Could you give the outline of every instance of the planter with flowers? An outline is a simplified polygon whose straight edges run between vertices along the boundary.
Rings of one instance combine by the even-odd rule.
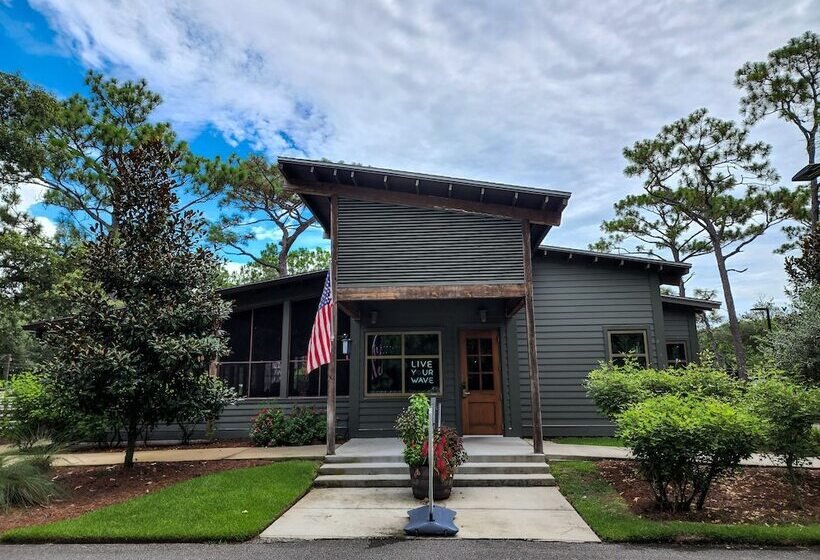
[[[429,401],[426,395],[416,394],[410,397],[410,404],[399,416],[396,422],[396,431],[404,446],[403,457],[409,468],[414,497],[418,499],[428,498],[429,469],[428,460],[428,438],[429,422],[428,417]],[[450,495],[456,469],[468,459],[463,447],[462,439],[452,427],[439,426],[434,429],[433,440],[434,475],[433,496],[435,500],[447,499]]]

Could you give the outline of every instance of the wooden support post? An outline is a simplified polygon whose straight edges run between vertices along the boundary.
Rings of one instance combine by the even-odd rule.
[[[541,406],[539,374],[538,370],[536,333],[534,315],[531,242],[530,223],[525,219],[522,223],[523,231],[523,244],[524,276],[526,292],[525,299],[525,314],[526,318],[528,358],[532,414],[533,453],[543,454],[543,436]]]
[[[330,275],[332,304],[331,311],[331,358],[328,367],[327,390],[327,455],[335,455],[336,423],[336,384],[337,346],[338,302],[337,294],[338,228],[338,195],[331,195],[330,199],[331,243],[331,258]]]

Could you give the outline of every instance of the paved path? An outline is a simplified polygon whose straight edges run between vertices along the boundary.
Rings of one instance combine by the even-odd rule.
[[[267,448],[249,447],[165,449],[146,451],[137,451],[134,458],[138,462],[177,462],[205,460],[258,459],[285,460],[290,459],[324,460],[325,448],[322,444],[312,446]],[[630,459],[629,451],[625,448],[602,446],[562,444],[544,441],[544,451],[548,461],[574,459]],[[124,451],[116,452],[84,452],[57,455],[54,466],[88,466],[113,465],[123,463]],[[762,455],[756,455],[742,464],[757,466],[771,466],[777,464]],[[814,458],[811,464],[811,468],[820,468],[820,458]],[[339,446],[339,454],[345,454],[345,445]],[[374,449],[373,454],[383,454],[383,450]],[[519,440],[524,441],[531,446],[531,441]]]
[[[211,461],[220,460],[260,459],[280,460],[293,459],[324,460],[325,445],[314,445],[312,446],[265,448],[255,447],[195,448],[149,450],[135,452],[135,461],[140,463],[153,462],[181,462],[207,460]],[[124,459],[124,450],[115,452],[86,452],[56,455],[54,466],[93,466],[121,464]]]
[[[469,487],[454,489],[450,498],[440,504],[457,511],[455,522],[459,528],[458,539],[521,539],[560,542],[596,542],[600,540],[555,487]],[[403,530],[408,520],[407,511],[423,504],[414,499],[409,488],[315,488],[263,532],[259,537],[266,542],[301,539],[380,538],[404,538]]]
[[[544,441],[544,452],[548,461],[577,459],[631,459],[631,454],[628,449],[620,447],[571,444],[562,444],[549,441]],[[763,455],[755,454],[750,459],[742,461],[741,464],[749,466],[783,466]],[[810,468],[820,468],[820,458],[814,458],[811,462]],[[526,441],[531,444],[531,439]]]
[[[711,547],[661,547],[606,544],[548,543],[521,541],[478,541],[449,539],[415,540],[379,540],[315,541],[268,544],[256,542],[224,545],[182,544],[152,545],[0,545],[0,559],[19,560],[165,560],[244,560],[248,559],[289,560],[414,560],[430,558],[453,560],[494,559],[498,560],[534,558],[556,560],[812,560],[818,559],[818,549],[774,549]]]

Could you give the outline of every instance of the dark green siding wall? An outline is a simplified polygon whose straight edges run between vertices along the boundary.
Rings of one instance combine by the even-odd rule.
[[[447,211],[365,202],[343,198],[339,200],[338,257],[338,286],[345,287],[439,284],[521,283],[523,278],[522,229],[519,221]]]
[[[607,359],[605,328],[645,328],[648,332],[651,364],[658,364],[658,336],[654,325],[659,299],[653,292],[657,285],[656,274],[647,271],[604,264],[587,264],[555,259],[535,258],[533,265],[534,296],[544,435],[603,435],[612,433],[611,424],[597,413],[595,407],[586,395],[583,383],[589,371],[595,368],[598,362]],[[522,426],[524,433],[529,433],[532,426],[526,344],[526,329],[522,314],[516,317]]]
[[[678,307],[664,306],[664,320],[666,336],[666,341],[686,341],[687,345],[688,357],[690,361],[694,360],[699,352],[699,348],[695,322],[695,314],[693,311]]]

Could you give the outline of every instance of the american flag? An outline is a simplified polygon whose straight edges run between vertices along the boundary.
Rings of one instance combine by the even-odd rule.
[[[332,306],[331,283],[330,274],[328,273],[322,294],[309,341],[306,365],[307,372],[311,372],[324,364],[329,364],[331,357],[331,338]]]

